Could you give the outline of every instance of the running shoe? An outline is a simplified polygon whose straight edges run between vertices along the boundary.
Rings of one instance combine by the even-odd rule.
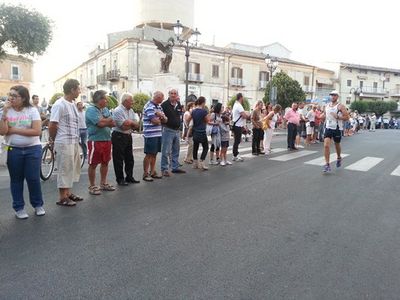
[[[342,158],[340,157],[341,158],[337,158],[336,165],[337,168],[340,168],[342,164]]]
[[[331,170],[331,168],[329,164],[325,164],[323,170],[324,173],[330,172]]]

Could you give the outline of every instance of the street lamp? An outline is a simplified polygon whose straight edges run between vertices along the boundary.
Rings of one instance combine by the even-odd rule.
[[[189,66],[189,62],[190,50],[193,48],[197,47],[199,34],[200,36],[201,34],[197,28],[193,31],[192,29],[189,36],[185,37],[182,36],[183,31],[184,27],[180,22],[181,21],[177,20],[177,23],[174,24],[173,27],[176,38],[180,46],[184,47],[185,51],[185,55],[186,59],[185,66],[185,106],[188,98],[188,84]],[[190,41],[190,37],[194,37],[194,42]]]
[[[278,61],[276,57],[271,57],[268,53],[265,59],[265,60],[268,70],[269,70],[271,75],[270,78],[271,82],[270,87],[270,102],[274,105],[275,105],[276,97],[276,92],[275,87],[272,86],[273,72],[277,69],[278,65]],[[272,95],[273,93],[273,91],[275,91],[274,96]]]
[[[351,88],[349,92],[349,95],[351,99],[351,95],[354,94],[355,100],[356,102],[357,98],[357,94],[359,97],[363,97],[362,88],[356,87],[358,88]]]

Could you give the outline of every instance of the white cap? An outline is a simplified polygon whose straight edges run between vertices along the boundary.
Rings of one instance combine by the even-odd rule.
[[[334,91],[331,91],[329,95],[339,95],[339,92],[336,90],[332,90]]]

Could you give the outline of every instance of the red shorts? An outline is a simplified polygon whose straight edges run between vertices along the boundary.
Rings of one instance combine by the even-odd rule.
[[[88,141],[88,165],[107,164],[111,159],[111,149],[112,145],[111,141]]]

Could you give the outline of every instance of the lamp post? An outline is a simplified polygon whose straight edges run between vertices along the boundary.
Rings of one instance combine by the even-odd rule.
[[[193,31],[191,29],[190,35],[184,38],[183,37],[182,35],[184,27],[180,22],[179,20],[176,21],[178,22],[173,25],[174,32],[176,36],[176,40],[177,40],[180,46],[184,47],[185,51],[185,55],[186,59],[185,64],[185,105],[187,104],[188,94],[188,88],[189,64],[190,50],[193,48],[197,47],[199,34],[200,36],[201,34],[197,28]],[[194,42],[191,42],[189,38],[194,37]]]
[[[268,53],[265,59],[265,60],[268,70],[269,70],[271,75],[270,78],[271,82],[270,87],[270,94],[269,92],[270,97],[270,101],[274,106],[276,103],[276,95],[275,86],[274,88],[272,84],[273,74],[276,69],[277,69],[278,65],[278,59],[277,61],[276,57],[271,57]],[[275,91],[274,95],[272,95],[273,91]]]
[[[350,98],[353,93],[355,98],[354,100],[356,101],[357,99],[357,95],[361,97],[363,96],[362,90],[363,89],[358,87],[356,88],[351,88],[349,92]]]

